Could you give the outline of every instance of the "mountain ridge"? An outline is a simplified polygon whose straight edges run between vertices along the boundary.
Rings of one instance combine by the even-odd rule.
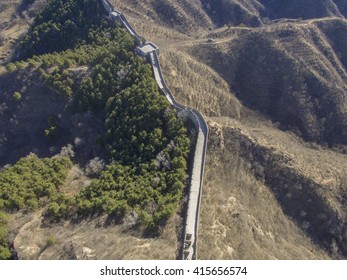
[[[347,168],[345,136],[346,55],[345,51],[346,37],[345,1],[281,1],[281,7],[278,1],[200,1],[194,0],[128,1],[112,0],[113,4],[123,12],[138,32],[160,47],[159,58],[166,82],[180,103],[197,109],[207,116],[210,132],[202,198],[199,232],[199,259],[346,259],[345,241],[347,236],[346,205]],[[104,226],[107,222],[101,217],[76,226],[68,223],[43,231],[39,224],[24,227],[17,241],[25,248],[24,237],[32,236],[29,242],[42,249],[46,235],[58,228],[57,242],[38,255],[38,251],[26,252],[26,258],[66,258],[70,256],[81,258],[94,258],[107,257],[96,244],[120,244],[130,242],[127,248],[121,247],[113,258],[174,258],[178,243],[174,232],[179,230],[179,216],[175,215],[169,221],[158,240],[144,239],[137,235],[126,236],[125,230],[115,225],[114,232]],[[103,227],[101,239],[96,238],[98,225]],[[93,229],[89,235],[80,234],[90,225]],[[72,188],[79,179],[75,180],[65,183]],[[29,222],[36,219],[17,217]],[[74,244],[68,241],[79,235]],[[158,252],[157,247],[164,246],[165,250]],[[11,237],[18,229],[10,229]],[[64,237],[64,227],[70,230]],[[96,252],[88,257],[90,250]]]

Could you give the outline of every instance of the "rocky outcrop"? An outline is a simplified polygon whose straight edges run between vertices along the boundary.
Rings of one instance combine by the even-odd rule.
[[[238,153],[244,160],[250,164],[250,168],[255,177],[269,187],[272,191],[283,211],[287,215],[318,245],[322,247],[334,256],[342,255],[347,256],[346,244],[347,242],[347,211],[345,190],[346,186],[340,187],[319,181],[313,178],[298,166],[292,154],[286,153],[278,149],[260,144],[248,134],[237,128],[225,128],[223,132],[223,137],[225,142],[225,146],[230,150],[238,151]]]

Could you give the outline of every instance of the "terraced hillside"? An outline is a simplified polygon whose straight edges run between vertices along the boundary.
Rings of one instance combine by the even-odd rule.
[[[163,25],[180,31],[192,35],[199,30],[210,30],[216,27],[222,27],[226,25],[236,26],[243,25],[254,27],[265,25],[273,21],[290,20],[311,19],[329,17],[345,17],[347,13],[347,2],[344,0],[288,0],[281,1],[273,0],[182,0],[178,1],[166,0],[144,0],[146,1],[133,0],[122,4],[122,1],[117,0],[113,2],[118,7],[122,6],[126,12],[155,21]]]
[[[239,25],[244,24],[248,26],[257,26],[268,23],[272,20],[285,19],[310,19],[328,17],[332,16],[337,17],[342,17],[346,16],[347,2],[344,0],[286,0],[282,1],[272,0],[201,0],[201,1],[206,12],[217,26],[221,26],[225,24]]]
[[[345,65],[343,44],[345,19],[327,18],[303,21],[275,23],[258,28],[224,26],[210,31],[206,29],[192,35],[188,32],[178,33],[169,29],[167,23],[161,28],[161,20],[141,22],[141,10],[134,1],[129,10],[130,21],[161,48],[160,58],[168,85],[182,103],[197,108],[210,118],[210,141],[202,204],[199,246],[200,258],[266,258],[292,259],[339,258],[345,255],[346,214],[345,199],[347,161],[343,154],[345,150]],[[113,1],[126,10],[128,5]]]
[[[347,41],[347,21],[342,19],[326,19],[324,20],[309,21],[299,24],[287,23],[251,30],[241,37],[222,44],[215,44],[193,47],[188,50],[191,54],[204,61],[208,60],[208,64],[223,76],[243,103],[253,109],[258,110],[269,116],[272,120],[280,123],[283,129],[291,130],[307,140],[334,145],[339,144],[347,144],[346,100],[345,95],[347,88],[347,76],[345,59],[346,51],[342,43]],[[219,60],[223,63],[213,63]]]
[[[346,105],[346,0],[279,1],[233,0],[218,1],[198,0],[162,1],[112,0],[113,4],[121,10],[139,33],[159,46],[159,57],[166,83],[180,103],[199,110],[207,117],[210,131],[201,208],[198,246],[200,259],[346,259],[347,210]],[[26,258],[175,258],[179,246],[175,232],[181,225],[180,216],[173,216],[158,239],[145,239],[118,226],[111,231],[104,216],[84,221],[79,224],[68,222],[43,230],[38,215],[24,216],[19,212],[15,217],[19,223],[9,229]],[[75,168],[63,187],[68,193],[77,192],[76,186],[84,177]],[[45,239],[56,231],[57,242],[39,254]],[[104,248],[110,248],[115,254],[106,254]],[[25,245],[26,240],[33,245],[30,250]],[[131,223],[133,217],[129,216],[127,222]],[[104,244],[98,248],[92,244]]]

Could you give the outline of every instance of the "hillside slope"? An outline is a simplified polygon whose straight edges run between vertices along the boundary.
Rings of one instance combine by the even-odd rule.
[[[268,26],[253,28],[227,26],[222,28],[215,27],[210,33],[205,30],[193,35],[189,31],[166,40],[164,34],[158,31],[162,23],[165,27],[160,30],[167,30],[168,25],[160,20],[140,22],[145,17],[136,6],[132,6],[133,11],[128,10],[131,22],[149,38],[161,47],[160,57],[167,82],[180,101],[198,109],[210,120],[210,139],[202,203],[199,248],[199,258],[204,259],[310,259],[345,258],[346,218],[345,197],[347,161],[342,152],[346,150],[345,141],[345,77],[344,40],[345,19],[336,17],[293,22],[273,23]],[[265,11],[265,6],[253,1],[253,7],[241,2],[254,12],[256,7]],[[128,5],[115,1],[125,11]],[[216,11],[214,15],[220,19],[224,16]],[[256,15],[262,25],[263,17]],[[334,150],[329,150],[328,145],[334,146]]]
[[[286,0],[282,1],[270,0],[201,0],[201,1],[206,12],[217,26],[222,26],[226,24],[237,25],[243,24],[249,26],[257,26],[268,23],[272,20],[287,19],[310,19],[328,17],[332,16],[339,17],[346,17],[347,2],[344,0],[311,0],[307,1],[297,0]]]
[[[0,213],[1,217],[0,258],[34,259],[39,258],[74,258],[69,248],[69,242],[79,234],[84,222],[104,227],[103,235],[119,229],[115,237],[124,240],[126,230],[129,241],[143,239],[141,243],[152,245],[170,243],[177,238],[180,231],[179,213],[184,189],[187,183],[187,161],[190,145],[184,116],[178,115],[158,89],[149,64],[137,54],[135,40],[117,22],[107,21],[101,2],[97,0],[54,0],[49,2],[35,20],[28,33],[19,43],[12,62],[8,63],[0,76],[1,99],[0,146]],[[119,254],[101,243],[94,258],[120,258]],[[48,247],[59,240],[67,245],[54,255],[44,253]],[[166,254],[162,254],[159,258],[174,258],[178,244],[173,244]],[[56,235],[61,224],[69,225],[70,231],[62,231],[63,235]],[[64,164],[63,173],[53,164],[61,158]],[[98,230],[94,234],[84,238],[84,242],[91,242]],[[35,239],[22,238],[28,234]],[[10,216],[11,224],[4,218]],[[170,229],[164,237],[167,225]],[[136,250],[129,254],[137,255]],[[55,234],[46,236],[50,231]],[[12,257],[9,249],[11,243]]]
[[[309,21],[298,24],[291,23],[281,24],[250,31],[246,34],[228,42],[194,47],[188,50],[191,54],[208,63],[225,78],[240,100],[247,106],[262,112],[281,124],[282,128],[291,130],[308,140],[322,143],[335,144],[347,144],[347,132],[346,112],[347,105],[346,92],[347,88],[346,55],[346,50],[343,46],[347,39],[347,21],[342,19],[328,19],[324,20]],[[214,63],[218,61],[223,63]]]
[[[117,7],[122,7],[124,11],[137,17],[155,21],[165,26],[193,36],[200,30],[209,30],[226,25],[236,26],[243,25],[254,27],[268,24],[272,21],[310,19],[329,17],[333,16],[342,18],[346,16],[347,4],[346,0],[312,0],[308,1],[296,0],[275,1],[271,0],[182,0],[178,1],[166,0],[147,0],[143,1],[135,0],[124,3],[123,1],[115,0],[114,2]]]
[[[194,0],[126,1],[112,0],[116,7],[124,12],[137,31],[160,47],[160,58],[166,82],[180,102],[201,111],[208,120],[210,131],[201,208],[198,245],[198,259],[346,259],[347,222],[346,195],[347,182],[346,133],[346,19],[346,0],[283,1],[229,0],[222,1]],[[95,259],[102,258],[125,259],[147,258],[151,259],[176,258],[179,245],[177,238],[182,220],[177,214],[170,217],[159,238],[145,238],[132,227],[135,216],[129,214],[121,225],[102,215],[83,220],[67,220],[47,225],[40,212],[24,214],[20,211],[13,218],[15,222],[8,225],[10,239],[15,241],[19,254],[28,259]],[[63,193],[74,195],[91,183],[83,167],[74,165],[60,189]],[[13,86],[6,96],[16,107],[14,91],[22,90]],[[72,67],[69,71],[86,75],[85,67]],[[9,117],[8,124],[15,126]]]

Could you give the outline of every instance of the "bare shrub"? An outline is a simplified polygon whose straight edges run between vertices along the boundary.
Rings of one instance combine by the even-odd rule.
[[[100,174],[105,167],[105,163],[104,160],[99,158],[100,157],[95,157],[94,159],[90,160],[87,164],[85,168],[85,171],[88,176],[96,176]]]
[[[61,156],[70,157],[68,158],[73,158],[75,155],[73,148],[74,147],[70,144],[69,144],[66,146],[62,147],[60,152],[59,155]]]

